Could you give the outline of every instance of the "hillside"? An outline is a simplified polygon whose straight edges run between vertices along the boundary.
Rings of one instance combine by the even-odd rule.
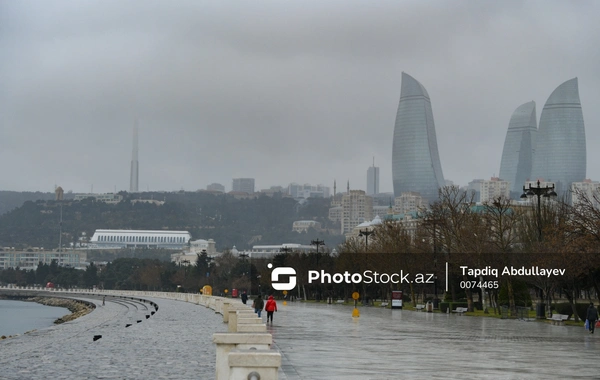
[[[0,191],[0,215],[4,214],[23,205],[27,201],[47,200],[51,200],[55,199],[55,194],[52,192],[28,192],[6,191]],[[71,194],[65,194],[66,199]]]
[[[290,198],[260,196],[255,199],[236,199],[228,195],[216,195],[198,192],[180,192],[176,193],[145,193],[132,195],[123,193],[125,200],[115,206],[91,200],[62,202],[63,236],[63,247],[75,241],[85,232],[90,238],[96,229],[165,229],[190,231],[194,239],[215,239],[219,251],[236,245],[238,249],[246,249],[255,244],[308,243],[317,237],[325,240],[328,245],[334,246],[343,241],[342,237],[314,231],[301,234],[292,231],[293,220],[312,219],[319,221],[325,228],[331,224],[327,218],[329,199],[312,199],[302,206]],[[0,246],[9,246],[18,248],[37,247],[52,249],[58,246],[61,203],[51,200],[27,201],[21,206],[0,216]],[[132,198],[165,200],[164,205],[160,206],[148,203],[130,203]]]

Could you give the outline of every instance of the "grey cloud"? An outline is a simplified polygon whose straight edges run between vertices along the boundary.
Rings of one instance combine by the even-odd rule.
[[[97,191],[127,189],[133,120],[140,119],[140,188],[193,190],[218,181],[230,188],[232,176],[254,176],[262,187],[293,182],[331,183],[350,180],[353,187],[364,188],[372,155],[382,170],[382,190],[391,191],[391,142],[400,89],[400,73],[404,70],[425,85],[431,97],[444,176],[461,184],[498,173],[503,142],[511,113],[521,103],[535,99],[539,113],[552,90],[566,79],[578,76],[588,142],[588,177],[600,180],[600,169],[593,164],[600,159],[592,147],[600,143],[598,104],[599,31],[594,18],[600,10],[597,2],[522,1],[506,2],[425,2],[416,1],[236,2],[160,1],[1,2],[0,23],[0,158],[4,163],[0,189],[47,190],[56,180],[66,188],[86,192],[93,182]]]

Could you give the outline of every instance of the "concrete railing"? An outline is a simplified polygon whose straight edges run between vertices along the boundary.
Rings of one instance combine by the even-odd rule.
[[[223,322],[228,324],[228,333],[213,333],[213,341],[216,345],[216,380],[246,379],[276,380],[281,363],[281,354],[270,349],[272,344],[272,335],[267,333],[266,326],[248,305],[242,304],[240,300],[198,294],[144,291],[107,290],[73,289],[58,289],[38,287],[8,287],[4,286],[0,289],[23,291],[46,291],[59,294],[106,295],[122,297],[150,297],[176,300],[201,305],[211,309],[223,316]],[[159,306],[155,305],[157,311]]]

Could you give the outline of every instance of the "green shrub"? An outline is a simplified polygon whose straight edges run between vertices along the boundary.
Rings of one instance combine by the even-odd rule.
[[[573,315],[571,303],[565,302],[560,303],[556,303],[552,304],[552,309],[555,313],[559,314],[568,315],[570,319]],[[587,316],[587,310],[589,306],[589,303],[576,303],[575,306],[580,320],[585,320]]]

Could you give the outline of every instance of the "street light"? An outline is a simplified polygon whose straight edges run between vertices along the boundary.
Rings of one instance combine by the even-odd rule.
[[[537,182],[537,186],[532,186],[530,183],[528,189],[523,185],[523,193],[520,198],[525,199],[537,196],[537,216],[538,238],[538,242],[542,242],[542,232],[541,209],[541,197],[548,198],[556,198],[558,194],[554,191],[555,185],[541,187],[539,179]],[[545,318],[545,304],[543,303],[544,297],[543,293],[543,289],[540,289],[540,302],[537,307],[536,316],[539,320]]]
[[[541,187],[540,182],[538,179],[537,186],[532,186],[530,183],[528,189],[523,185],[523,194],[519,197],[522,199],[526,199],[537,195],[537,217],[538,237],[538,241],[541,242],[542,240],[542,233],[541,210],[541,197],[548,198],[552,198],[552,199],[557,197],[557,193],[554,191],[555,187],[554,185]]]
[[[359,228],[359,237],[365,236],[365,247],[366,245],[365,254],[365,271],[368,264],[367,258],[368,246],[368,237],[375,232],[373,231],[375,230],[367,230],[369,229],[361,230]],[[366,285],[363,281],[363,305],[367,305],[366,289]]]
[[[323,240],[315,239],[317,240],[311,240],[311,245],[316,245],[317,257],[317,268],[319,265],[319,261],[320,257],[319,252],[319,246],[325,244]],[[321,289],[319,285],[318,288],[318,295],[317,293],[318,298],[317,301],[320,302],[321,298]]]

